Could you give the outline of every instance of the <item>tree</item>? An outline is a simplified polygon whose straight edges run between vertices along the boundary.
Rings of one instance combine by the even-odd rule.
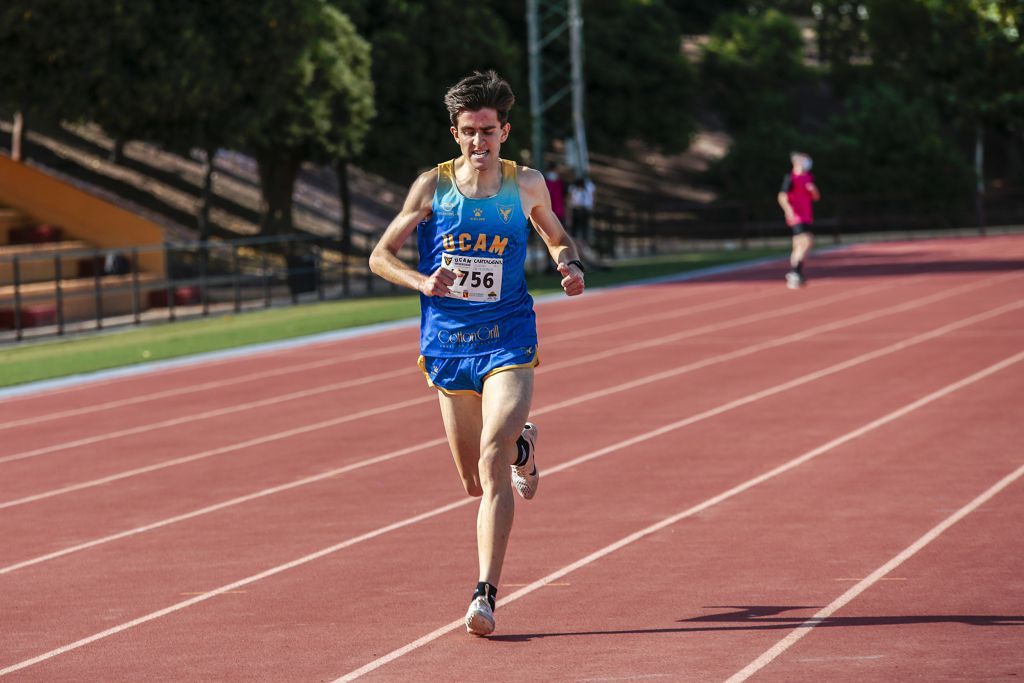
[[[589,145],[594,149],[614,154],[623,151],[623,141],[637,139],[667,152],[681,151],[688,146],[694,130],[693,107],[696,77],[681,48],[681,27],[676,13],[664,3],[635,0],[588,0],[583,3],[585,46],[585,72],[587,99],[586,119]]]
[[[876,84],[855,90],[845,102],[845,111],[832,120],[828,130],[809,144],[816,150],[823,186],[830,187],[830,193],[843,194],[899,196],[915,200],[925,200],[931,205],[943,207],[958,205],[969,193],[970,172],[959,152],[949,145],[939,114],[928,101],[908,97],[891,85]]]
[[[768,119],[793,120],[796,116],[795,87],[808,77],[802,62],[802,43],[798,27],[789,18],[774,10],[769,10],[761,14],[728,13],[721,15],[715,23],[704,51],[702,66],[702,80],[714,106],[724,115],[729,126],[735,129]]]
[[[179,150],[201,147],[207,151],[207,191],[214,150],[223,145],[239,146],[254,152],[259,163],[263,201],[261,230],[278,235],[291,230],[291,196],[300,163],[350,158],[358,152],[374,111],[368,47],[345,16],[322,0],[257,0],[233,4],[192,2],[170,5],[152,0],[123,1],[89,0],[68,3],[57,0],[15,0],[4,9],[0,34],[20,49],[16,59],[0,61],[0,84],[7,86],[3,99],[12,104],[27,103],[31,115],[47,121],[94,120],[116,137],[151,140]]]
[[[234,9],[235,20],[247,29],[232,46],[239,62],[236,71],[241,93],[234,119],[240,145],[253,153],[258,163],[262,196],[261,233],[284,234],[292,230],[292,195],[298,170],[304,161],[328,162],[338,158],[347,159],[358,153],[374,112],[370,74],[370,47],[357,33],[349,18],[321,0],[264,0],[242,4]]]
[[[869,40],[867,32],[868,8],[865,2],[858,0],[817,0],[813,5],[820,59],[828,66],[832,82],[839,90],[844,91],[855,82],[869,54]]]
[[[868,30],[876,73],[885,80],[898,84],[909,93],[928,99],[954,124],[964,138],[974,138],[975,178],[979,224],[984,226],[983,197],[985,185],[984,138],[986,129],[999,128],[1020,132],[1024,129],[1024,94],[1020,87],[1020,73],[1024,72],[1024,47],[1020,36],[1024,25],[1024,8],[1019,0],[872,0],[868,5]]]
[[[437,0],[428,4],[397,0],[332,0],[333,4],[355,19],[359,32],[371,43],[373,58],[372,75],[375,89],[377,116],[360,162],[369,169],[406,184],[420,171],[458,153],[448,129],[450,125],[442,100],[446,89],[474,70],[494,69],[511,83],[519,101],[511,115],[512,133],[502,152],[514,158],[519,150],[529,143],[529,112],[523,55],[503,19],[485,3],[466,3],[461,0]]]

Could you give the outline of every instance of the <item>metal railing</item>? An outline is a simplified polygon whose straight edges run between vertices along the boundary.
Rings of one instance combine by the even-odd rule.
[[[665,251],[697,251],[735,245],[739,248],[776,246],[788,240],[791,235],[772,196],[756,202],[658,203],[638,207],[599,206],[593,216],[592,248],[605,258],[626,258],[651,255]],[[1024,192],[1004,192],[985,196],[980,202],[974,199],[939,204],[898,196],[828,196],[815,207],[815,234],[838,244],[866,233],[882,233],[888,237],[911,239],[933,231],[953,231],[959,234],[984,234],[990,226],[1024,225]]]
[[[82,330],[97,330],[112,326],[137,325],[147,321],[197,317],[297,303],[393,292],[399,289],[370,273],[365,255],[343,253],[337,241],[298,233],[287,236],[256,237],[200,242],[178,242],[113,249],[62,248],[59,243],[12,254],[0,254],[0,338],[18,340]],[[163,276],[141,270],[139,257],[156,253],[165,265]],[[415,257],[409,248],[401,255],[408,261]]]
[[[19,340],[76,331],[266,308],[278,305],[392,293],[400,289],[370,273],[365,253],[344,252],[340,241],[299,233],[291,235],[188,242],[110,249],[91,249],[55,244],[0,255],[0,340]],[[659,252],[785,246],[790,236],[777,207],[768,201],[755,203],[667,204],[639,208],[599,207],[593,216],[589,248],[606,260],[648,256]],[[977,206],[936,207],[914,203],[898,197],[833,197],[816,206],[815,233],[837,244],[864,231],[886,231],[888,237],[911,238],[925,230],[957,228],[961,234],[985,234],[986,227],[973,221]],[[1004,193],[981,206],[991,225],[1024,225],[1024,194]],[[532,231],[526,268],[528,274],[550,273],[553,269],[545,248]],[[164,262],[163,276],[140,269],[140,260],[154,253]],[[408,264],[417,261],[415,242],[411,240],[399,254]]]

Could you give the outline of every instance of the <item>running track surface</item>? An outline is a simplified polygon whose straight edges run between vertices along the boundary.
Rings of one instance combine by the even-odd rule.
[[[1010,237],[861,245],[815,257],[806,289],[787,291],[778,262],[693,281],[624,288],[538,304],[542,356],[532,416],[540,427],[538,498],[517,507],[493,638],[471,638],[459,623],[476,580],[475,501],[463,494],[445,443],[435,398],[416,368],[416,330],[410,326],[337,341],[196,364],[7,398],[0,405],[0,677],[28,681],[692,681],[782,681],[1001,680],[1024,675],[1024,414],[1024,238]]]

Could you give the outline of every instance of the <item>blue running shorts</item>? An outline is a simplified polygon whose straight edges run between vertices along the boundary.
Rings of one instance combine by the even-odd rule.
[[[487,354],[465,357],[431,357],[419,356],[418,365],[425,376],[429,385],[448,395],[469,393],[481,395],[484,381],[489,377],[500,372],[520,368],[531,368],[539,365],[539,349],[535,346],[506,349],[499,349]]]

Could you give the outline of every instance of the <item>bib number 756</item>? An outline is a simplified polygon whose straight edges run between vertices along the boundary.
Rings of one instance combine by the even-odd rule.
[[[447,296],[462,300],[478,302],[495,302],[501,299],[502,272],[503,262],[501,258],[489,257],[479,257],[445,254],[441,262],[444,267],[457,273],[457,277]]]
[[[476,288],[480,287],[489,288],[493,288],[494,282],[494,275],[490,272],[486,272],[482,273],[478,271],[463,271],[459,279],[457,284],[461,287],[465,286],[468,278],[471,288]]]

